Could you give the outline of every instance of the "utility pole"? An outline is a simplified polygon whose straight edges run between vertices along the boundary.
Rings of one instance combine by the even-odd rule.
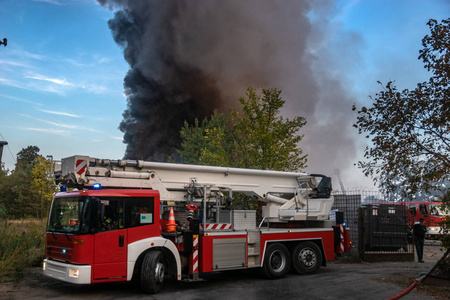
[[[2,158],[3,148],[6,144],[7,145],[9,144],[5,141],[0,141],[0,168],[1,170],[2,162]]]

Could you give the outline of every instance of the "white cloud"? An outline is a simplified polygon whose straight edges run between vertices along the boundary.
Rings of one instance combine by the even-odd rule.
[[[43,104],[38,102],[35,102],[27,100],[12,96],[1,94],[0,93],[0,98],[6,98],[19,102],[21,102],[34,105],[43,106]],[[1,82],[1,78],[0,80]]]
[[[82,116],[74,114],[63,112],[54,111],[46,110],[39,110],[39,111],[51,114],[66,116],[74,118],[82,118]]]
[[[46,81],[54,83],[59,85],[66,86],[73,86],[75,85],[66,81],[68,80],[64,79],[50,78],[43,75],[37,74],[38,75],[30,76],[25,76],[25,78],[28,78],[38,80]]]
[[[47,120],[42,119],[38,118],[28,115],[19,113],[19,115],[24,117],[36,120],[40,122],[46,123],[52,125],[59,127],[61,127],[69,129],[75,129],[78,127],[75,125],[71,125],[58,123]]]
[[[4,78],[0,78],[0,84],[10,86],[17,88],[24,89],[26,89],[26,87],[25,87],[13,80],[8,79]]]
[[[4,69],[5,64],[6,65],[7,65],[15,67],[31,68],[31,65],[27,64],[22,61],[21,62],[13,60],[0,60],[0,65],[2,65]]]
[[[14,56],[17,57],[18,57],[21,59],[28,58],[41,61],[45,61],[48,60],[48,57],[44,55],[37,54],[28,52],[28,51],[19,50],[15,50],[10,53]]]
[[[32,0],[35,2],[43,2],[56,5],[62,5],[62,3],[61,3],[57,0]]]
[[[23,127],[22,130],[33,131],[43,132],[48,133],[62,135],[67,135],[69,134],[67,131],[63,130],[52,129],[44,128],[40,128],[32,127],[34,128],[28,127]]]

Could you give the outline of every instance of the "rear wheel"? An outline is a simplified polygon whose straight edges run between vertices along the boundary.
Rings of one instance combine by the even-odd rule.
[[[282,244],[276,243],[268,246],[264,259],[263,271],[267,277],[275,279],[280,278],[285,275],[288,271],[290,266],[290,257],[288,249]]]
[[[160,251],[151,251],[146,253],[142,264],[141,275],[141,288],[144,293],[148,293],[153,294],[158,293],[162,290],[164,283],[165,269],[164,254]]]
[[[316,272],[322,264],[322,253],[319,247],[315,243],[311,242],[302,242],[295,247],[292,256],[294,269],[295,269],[297,273],[302,274],[310,274]]]

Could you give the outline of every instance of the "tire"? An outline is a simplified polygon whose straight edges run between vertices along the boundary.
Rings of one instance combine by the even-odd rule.
[[[293,253],[292,258],[293,262],[293,266],[296,272],[300,274],[310,274],[314,273],[319,269],[322,264],[322,252],[319,247],[315,243],[311,242],[302,242],[295,247]]]
[[[264,274],[269,278],[273,279],[277,279],[282,277],[289,271],[290,265],[290,257],[288,249],[282,244],[276,243],[268,246],[266,253],[264,257],[263,268]]]
[[[146,253],[142,263],[140,285],[141,283],[141,289],[144,293],[153,294],[159,293],[162,289],[164,284],[164,278],[166,267],[164,259],[164,254],[160,251],[151,251]]]

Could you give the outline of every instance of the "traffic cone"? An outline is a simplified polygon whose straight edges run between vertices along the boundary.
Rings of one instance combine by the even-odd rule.
[[[170,210],[169,218],[168,222],[166,226],[166,231],[169,232],[176,232],[176,225],[177,227],[175,220],[173,209],[173,207],[171,207]]]

